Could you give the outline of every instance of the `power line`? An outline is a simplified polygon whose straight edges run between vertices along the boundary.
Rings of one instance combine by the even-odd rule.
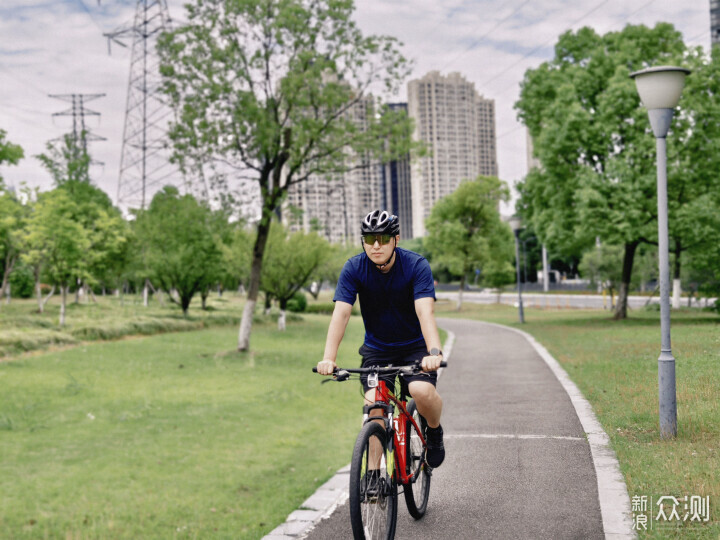
[[[480,37],[474,41],[462,52],[455,57],[445,65],[444,69],[447,69],[451,65],[470,51],[477,47],[484,39],[508,20],[515,15],[527,4],[532,0],[526,0],[521,4],[512,12],[507,16],[496,23],[493,27]]]
[[[518,60],[510,65],[487,80],[481,83],[481,86],[486,86],[493,81],[497,79],[512,69],[528,57],[549,44],[557,38],[554,36],[530,51]],[[569,28],[571,28],[599,9],[610,0],[604,0],[598,4],[579,18],[570,24]]]

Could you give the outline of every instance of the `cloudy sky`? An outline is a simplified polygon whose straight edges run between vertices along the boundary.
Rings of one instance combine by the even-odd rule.
[[[591,25],[599,34],[620,29],[629,23],[651,25],[661,21],[672,22],[683,34],[687,45],[710,47],[709,0],[356,0],[356,20],[365,33],[393,35],[402,42],[405,55],[414,61],[413,79],[435,69],[444,74],[458,71],[474,84],[478,92],[496,102],[499,175],[511,184],[526,173],[525,131],[517,121],[513,108],[524,72],[551,58],[557,36],[567,30]],[[70,104],[47,95],[80,94],[107,94],[87,104],[87,109],[101,114],[86,119],[90,131],[108,140],[91,143],[92,158],[105,164],[92,167],[93,179],[113,197],[116,197],[130,59],[129,50],[113,45],[110,55],[104,34],[132,22],[137,0],[2,0],[0,7],[0,129],[7,131],[7,139],[24,147],[26,158],[16,167],[3,166],[0,172],[7,182],[18,187],[23,181],[32,187],[49,188],[52,181],[33,156],[44,151],[46,142],[71,130],[71,116],[52,116],[67,110]],[[180,22],[184,14],[181,0],[167,0],[171,17]],[[396,99],[406,98],[404,90]]]

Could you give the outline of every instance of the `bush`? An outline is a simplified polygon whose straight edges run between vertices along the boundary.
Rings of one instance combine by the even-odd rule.
[[[17,298],[32,298],[34,291],[34,278],[32,269],[27,266],[20,264],[12,272],[9,277],[9,281],[11,289],[11,296]]]
[[[298,290],[293,296],[287,303],[287,310],[291,312],[299,313],[305,311],[307,307],[307,299],[305,294]]]
[[[334,302],[327,302],[325,303],[317,303],[311,304],[306,307],[306,312],[309,313],[325,314],[330,315],[333,313],[334,307]]]

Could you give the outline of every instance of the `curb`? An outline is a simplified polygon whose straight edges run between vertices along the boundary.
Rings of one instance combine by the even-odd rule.
[[[349,483],[350,463],[339,470],[309,498],[300,505],[300,509],[296,510],[289,515],[284,523],[278,526],[267,535],[262,540],[298,540],[305,537],[314,527],[317,523],[331,515],[338,506],[343,505],[349,496],[348,489]],[[455,339],[454,333],[447,331],[448,336],[443,348],[443,357],[448,361],[450,357]],[[438,372],[438,378],[442,377],[443,367]]]
[[[521,335],[531,344],[554,374],[564,388],[570,399],[587,437],[597,478],[599,500],[605,539],[637,539],[636,532],[632,529],[631,505],[627,488],[618,463],[616,455],[610,445],[610,440],[594,413],[592,407],[566,372],[552,355],[531,335],[516,328],[483,321],[483,323],[513,331]]]

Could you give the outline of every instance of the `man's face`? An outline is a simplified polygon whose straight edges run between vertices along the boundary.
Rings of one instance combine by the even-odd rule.
[[[399,240],[399,235],[395,236],[385,235],[363,235],[363,245],[366,253],[373,263],[380,265],[385,264],[391,255]]]

